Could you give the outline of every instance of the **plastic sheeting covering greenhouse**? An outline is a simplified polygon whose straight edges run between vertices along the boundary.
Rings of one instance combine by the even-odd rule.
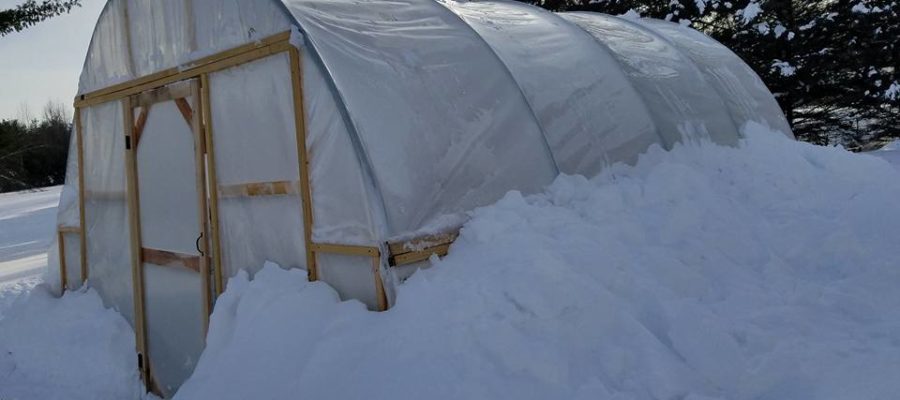
[[[793,136],[774,98],[753,71],[728,49],[699,32],[663,21],[631,19],[591,13],[553,13],[513,1],[391,0],[167,0],[110,0],[97,23],[76,96],[76,132],[59,213],[59,287],[76,288],[86,281],[135,326],[139,367],[149,389],[170,396],[190,374],[202,349],[208,315],[228,278],[243,270],[253,273],[269,260],[285,268],[299,268],[374,309],[388,308],[395,286],[433,253],[445,254],[468,210],[494,202],[508,191],[536,192],[561,173],[592,175],[616,161],[630,163],[653,144],[669,148],[682,141],[710,140],[725,145],[737,144],[743,124],[754,121]]]

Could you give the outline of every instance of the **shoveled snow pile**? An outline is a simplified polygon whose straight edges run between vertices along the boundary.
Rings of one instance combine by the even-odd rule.
[[[754,125],[739,149],[690,143],[667,152],[652,148],[635,167],[615,166],[593,179],[563,175],[542,194],[524,197],[514,191],[494,205],[475,210],[448,256],[401,284],[395,307],[384,313],[370,313],[357,301],[340,302],[334,291],[322,282],[307,283],[304,273],[268,265],[251,281],[243,274],[231,279],[213,314],[207,347],[192,378],[180,389],[177,399],[282,399],[286,398],[449,399],[474,398],[543,399],[888,399],[900,392],[900,213],[900,172],[880,158],[790,141]]]
[[[127,322],[117,312],[104,308],[99,296],[92,290],[68,292],[60,299],[52,295],[43,284],[25,292],[17,294],[0,316],[0,399],[39,399],[46,400],[59,399],[112,400],[140,398],[143,390],[137,372],[133,333]]]

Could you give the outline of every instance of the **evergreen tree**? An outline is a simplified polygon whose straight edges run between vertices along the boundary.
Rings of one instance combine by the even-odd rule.
[[[70,11],[75,6],[80,5],[81,0],[45,0],[39,3],[35,0],[27,0],[12,9],[0,10],[0,37],[15,31],[20,31],[26,28],[44,20]]]

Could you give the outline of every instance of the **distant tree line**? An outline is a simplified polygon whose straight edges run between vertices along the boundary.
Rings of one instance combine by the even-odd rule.
[[[751,66],[775,95],[798,138],[820,144],[840,144],[854,149],[891,137],[900,137],[900,0],[520,0],[555,11],[595,11],[610,14],[622,14],[633,10],[641,16],[663,19],[688,25],[713,37],[731,49]]]
[[[61,104],[49,103],[44,109],[40,119],[26,116],[22,119],[0,120],[0,192],[14,191],[56,185],[64,183],[69,143],[72,130],[69,115]]]

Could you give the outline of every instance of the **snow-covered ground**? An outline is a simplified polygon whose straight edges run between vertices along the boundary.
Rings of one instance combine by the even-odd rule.
[[[494,205],[475,210],[449,255],[401,285],[395,307],[384,313],[369,312],[357,301],[340,302],[332,289],[321,282],[307,283],[304,274],[267,265],[251,282],[244,274],[231,280],[212,317],[207,346],[195,372],[176,397],[180,399],[266,399],[303,398],[432,399],[487,398],[530,399],[892,399],[900,392],[900,237],[900,170],[881,158],[789,141],[755,128],[738,149],[691,143],[667,153],[653,148],[635,167],[615,166],[593,179],[563,175],[541,195],[525,196],[512,192]],[[0,312],[0,398],[115,398],[137,398],[130,330],[117,315],[102,308],[94,292],[70,293],[58,302],[38,286]],[[89,382],[76,388],[51,385],[79,379]],[[14,196],[0,199],[0,211],[8,208]]]
[[[895,140],[881,149],[868,153],[882,158],[895,165],[896,166],[900,167],[900,140]]]
[[[134,338],[130,326],[119,314],[103,308],[100,298],[94,291],[68,292],[62,300],[57,299],[46,286],[40,285],[47,260],[47,251],[52,242],[60,187],[33,191],[0,194],[0,400],[47,400],[62,399],[111,400],[139,398],[141,394],[139,379],[135,371]]]

